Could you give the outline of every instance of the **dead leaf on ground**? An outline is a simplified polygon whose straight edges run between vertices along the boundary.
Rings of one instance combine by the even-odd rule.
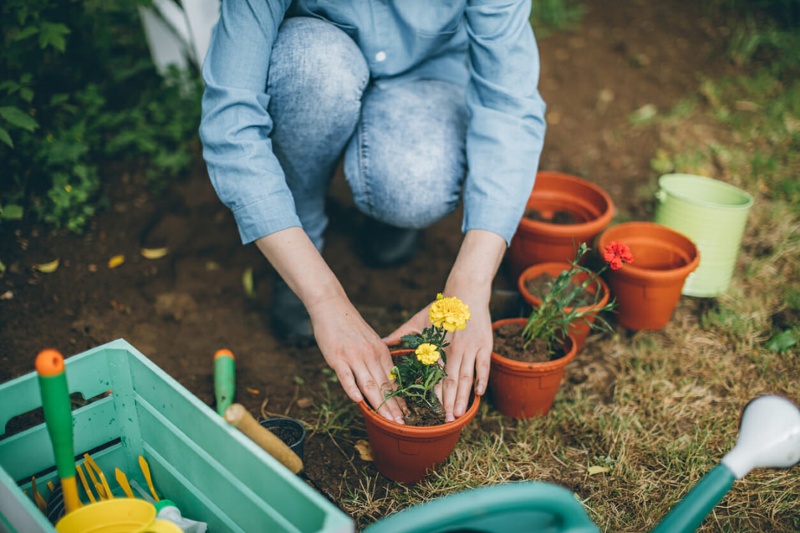
[[[148,259],[158,259],[163,257],[167,255],[169,250],[166,246],[161,248],[141,248],[141,255]]]
[[[13,299],[14,295],[12,291],[10,290],[9,290],[0,295],[0,300],[9,300]]]
[[[591,466],[587,469],[589,476],[593,475],[610,472],[610,468],[599,466]]]
[[[53,260],[53,261],[46,263],[34,265],[35,269],[43,273],[51,273],[55,272],[58,268],[60,264],[60,260],[58,259]]]
[[[372,462],[373,458],[371,447],[368,441],[364,440],[359,440],[355,442],[355,447],[358,452],[361,459],[365,461]]]
[[[242,275],[242,285],[246,296],[250,298],[255,296],[254,284],[253,275],[253,268],[246,268]]]
[[[305,397],[303,398],[298,399],[296,403],[299,408],[304,409],[305,409],[313,405],[313,401],[311,398]]]
[[[125,261],[125,256],[120,254],[121,255],[116,255],[110,258],[108,262],[108,267],[109,269],[113,269],[118,267],[122,265]]]

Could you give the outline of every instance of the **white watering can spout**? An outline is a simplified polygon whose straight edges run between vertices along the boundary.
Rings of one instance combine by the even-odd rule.
[[[770,395],[754,399],[746,406],[742,415],[738,440],[736,446],[722,459],[722,463],[732,471],[738,480],[755,468],[762,467],[788,468],[800,461],[800,410],[789,400],[780,396]]]
[[[748,403],[743,412],[740,424],[740,433],[735,447],[724,457],[719,465],[706,474],[654,529],[652,533],[688,533],[696,531],[704,519],[731,488],[736,478],[740,479],[753,469],[759,467],[788,468],[800,461],[800,410],[789,399],[776,395],[758,397]]]

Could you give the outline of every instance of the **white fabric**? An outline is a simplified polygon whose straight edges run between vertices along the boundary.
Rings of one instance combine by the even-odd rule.
[[[209,46],[212,29],[219,17],[220,0],[154,0],[152,8],[140,8],[140,12],[145,34],[152,57],[158,71],[164,74],[171,64],[184,71],[193,65],[199,70]]]

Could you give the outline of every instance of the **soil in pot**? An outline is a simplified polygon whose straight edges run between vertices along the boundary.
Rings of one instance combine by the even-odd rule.
[[[405,401],[406,407],[404,414],[404,421],[407,426],[427,427],[439,425],[445,423],[445,412],[443,406],[434,394],[432,400],[428,401],[422,398],[416,397],[407,397],[399,396]],[[404,348],[399,351],[393,353],[393,356],[399,360],[408,357],[415,357],[413,350]]]
[[[570,211],[564,210],[557,210],[553,212],[544,213],[536,209],[528,209],[524,214],[525,217],[531,220],[553,224],[568,225],[577,224],[583,222],[583,220]]]
[[[494,329],[494,344],[493,351],[509,359],[525,362],[545,362],[555,360],[562,357],[566,354],[562,349],[558,348],[549,356],[546,343],[541,339],[534,339],[528,344],[527,348],[524,346],[525,342],[521,334],[522,326],[518,324],[505,324]]]
[[[434,397],[434,406],[422,400],[416,399],[406,399],[406,406],[408,410],[404,415],[404,421],[406,425],[424,427],[439,425],[445,423],[445,411],[438,398]]]

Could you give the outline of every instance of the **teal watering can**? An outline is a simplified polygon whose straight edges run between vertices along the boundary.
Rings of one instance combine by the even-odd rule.
[[[438,533],[465,531],[473,533],[509,533],[517,530],[535,533],[599,533],[599,528],[589,517],[573,493],[562,487],[544,482],[515,482],[474,489],[447,496],[412,507],[381,520],[366,528],[363,533],[410,533],[415,532]],[[785,397],[770,395],[760,397],[750,402],[743,411],[737,444],[722,460],[720,464],[706,474],[657,526],[652,533],[689,533],[695,531],[710,512],[731,488],[735,480],[742,478],[753,469],[761,467],[788,468],[800,462],[800,410]]]

